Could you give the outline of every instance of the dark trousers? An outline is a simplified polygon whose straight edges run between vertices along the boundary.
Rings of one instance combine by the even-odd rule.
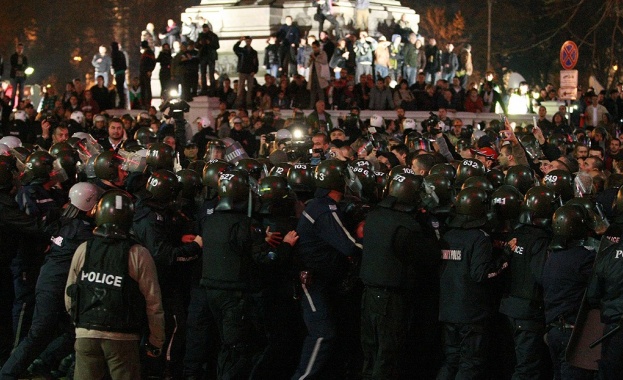
[[[554,380],[590,380],[594,379],[595,372],[593,371],[575,367],[566,362],[565,355],[567,346],[573,329],[562,329],[555,327],[549,330],[547,334],[547,341],[551,358],[553,364]]]
[[[13,88],[13,98],[11,101],[11,105],[16,109],[19,103],[22,99],[24,95],[24,91],[25,77],[15,77],[17,78],[12,78],[11,81]]]
[[[206,293],[209,306],[215,319],[221,340],[221,349],[218,356],[217,373],[217,379],[244,379],[248,378],[252,368],[250,340],[251,327],[249,322],[247,306],[248,302],[247,295],[240,291],[212,289],[207,289]]]
[[[335,294],[331,293],[331,288],[321,283],[314,283],[308,286],[303,286],[303,294],[300,299],[303,311],[303,319],[308,331],[302,349],[298,368],[292,379],[324,379],[331,377],[327,374],[336,368],[332,364],[338,364],[332,362],[336,344],[336,337]]]
[[[404,348],[408,325],[407,321],[409,312],[408,303],[405,295],[376,288],[365,287],[362,297],[361,308],[361,342],[364,360],[363,367],[363,379],[395,379],[396,375],[398,362]]]
[[[330,14],[325,14],[319,13],[320,20],[319,23],[319,34],[323,31],[323,27],[324,23],[325,20],[330,22],[333,27],[334,31],[334,35],[335,35],[337,39],[342,38],[343,38],[343,34],[338,21],[337,21],[336,17]]]
[[[170,91],[171,87],[171,75],[170,70],[166,71],[162,70],[162,68],[159,74],[159,79],[161,87],[161,97],[164,98],[168,97],[168,92]]]
[[[151,105],[152,98],[151,83],[151,77],[144,73],[139,74],[139,78],[141,89],[141,101],[143,109],[148,109]]]
[[[516,363],[514,373],[512,379],[538,379],[544,367],[543,359],[545,351],[545,345],[543,341],[543,337],[545,332],[544,322],[532,320],[525,320],[508,317],[509,325],[513,335]]]
[[[54,355],[58,354],[62,357],[69,355],[73,350],[74,330],[64,304],[64,293],[67,275],[69,271],[70,261],[60,263],[49,261],[42,266],[36,289],[36,299],[31,327],[26,337],[13,352],[0,372],[0,379],[17,379],[27,368],[56,338]],[[54,363],[44,363],[49,366],[56,364],[54,359]]]
[[[116,72],[115,73],[115,78],[117,94],[119,98],[119,102],[117,108],[124,109],[126,108],[125,82],[125,71],[118,71]]]
[[[623,372],[623,328],[616,333],[603,341],[601,351],[601,359],[599,362],[599,380],[610,380],[621,379]],[[609,324],[604,327],[604,334],[616,327],[616,324]]]
[[[444,362],[437,376],[437,380],[472,379],[480,379],[483,374],[486,360],[487,342],[487,337],[485,333],[485,324],[466,324],[444,323],[442,330],[445,357]]]
[[[198,286],[191,287],[190,301],[188,309],[186,339],[186,349],[184,359],[184,376],[187,377],[193,376],[199,379],[203,378],[203,374],[207,373],[214,377],[216,370],[216,351],[213,346],[217,343],[217,339],[214,339],[218,334],[213,316],[208,304],[207,295],[205,288]]]
[[[35,263],[23,253],[19,252],[16,257],[12,260],[11,267],[14,291],[15,296],[13,306],[13,323],[14,335],[19,336],[19,340],[26,336],[31,324],[35,301],[35,290],[36,282],[39,272],[40,264]]]
[[[200,62],[200,69],[201,75],[200,79],[201,83],[201,94],[208,94],[208,82],[210,83],[210,87],[215,88],[214,84],[215,82],[215,61],[208,60],[203,58]],[[209,77],[206,75],[209,74]]]

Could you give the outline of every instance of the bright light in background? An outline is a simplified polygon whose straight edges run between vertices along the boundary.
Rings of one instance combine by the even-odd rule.
[[[178,97],[179,95],[178,91],[174,89],[173,89],[169,91],[169,96],[173,98]]]
[[[617,71],[618,69],[618,64],[617,66],[616,64],[612,66],[613,71]]]
[[[33,67],[29,67],[25,69],[24,72],[26,75],[30,75],[34,73],[34,69]]]
[[[303,131],[302,131],[299,129],[294,129],[292,133],[293,138],[298,140],[303,138],[304,136]]]
[[[77,62],[81,62],[82,61],[82,57],[78,56],[74,56],[73,59],[73,60]]]

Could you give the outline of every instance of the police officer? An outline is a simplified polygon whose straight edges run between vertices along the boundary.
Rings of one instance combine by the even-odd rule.
[[[55,159],[46,151],[36,151],[26,158],[25,169],[21,177],[22,185],[18,190],[16,198],[21,210],[27,214],[39,218],[45,218],[48,214],[57,212],[61,205],[65,203],[62,194],[53,188],[59,180],[53,175],[59,172],[54,166]],[[19,338],[26,335],[29,328],[34,309],[36,280],[39,269],[43,262],[43,254],[47,247],[48,241],[44,238],[31,238],[21,237],[17,253],[12,261],[11,268],[13,276],[15,296],[13,312],[14,331]]]
[[[306,378],[325,378],[325,374],[332,370],[331,357],[336,346],[336,316],[334,312],[335,303],[334,299],[337,293],[339,283],[344,279],[349,265],[349,257],[355,257],[359,255],[362,247],[349,232],[345,229],[338,203],[344,197],[346,172],[345,164],[336,160],[325,160],[315,168],[316,197],[308,203],[297,226],[299,237],[299,251],[302,268],[301,281],[304,295],[301,299],[304,320],[308,331],[302,350],[299,365],[293,379]]]
[[[158,277],[162,292],[162,301],[167,323],[166,328],[166,345],[174,348],[164,364],[161,360],[149,366],[149,372],[160,372],[164,370],[163,366],[167,365],[169,370],[174,377],[181,378],[183,369],[182,365],[185,330],[184,278],[180,278],[177,272],[179,265],[197,259],[201,253],[202,240],[200,236],[191,236],[188,242],[183,242],[184,229],[172,204],[180,189],[177,177],[174,173],[164,169],[160,169],[153,172],[147,182],[146,188],[149,195],[138,200],[132,228],[133,236],[148,249],[154,260],[158,269]]]
[[[132,224],[134,208],[131,196],[120,190],[111,190],[103,195],[96,208],[94,238],[80,245],[73,256],[66,287],[65,306],[71,314],[76,326],[76,358],[75,379],[90,379],[103,378],[108,373],[112,379],[140,379],[139,345],[140,335],[145,326],[150,327],[144,348],[149,356],[159,357],[164,340],[164,318],[155,264],[147,249],[130,239],[129,231]]]
[[[547,333],[546,338],[551,358],[553,363],[554,379],[594,379],[593,371],[572,366],[565,359],[566,351],[580,307],[584,293],[589,281],[595,259],[595,251],[585,247],[589,232],[589,219],[587,210],[577,205],[566,205],[557,209],[553,216],[552,227],[553,237],[549,247],[551,249],[543,270],[542,282],[544,293],[545,321],[547,325]]]
[[[43,233],[43,221],[39,217],[28,215],[20,209],[14,197],[16,169],[15,164],[15,158],[11,156],[0,156],[0,361],[4,361],[8,356],[13,346],[12,313],[13,293],[12,278],[9,263],[13,257],[20,238],[37,239],[44,235],[47,241],[48,236]]]
[[[365,286],[362,297],[361,338],[364,358],[363,379],[384,379],[397,377],[398,363],[405,346],[411,303],[416,284],[430,272],[437,272],[440,252],[437,240],[427,233],[416,216],[420,211],[422,177],[406,173],[391,180],[388,187],[388,196],[377,205],[368,215],[364,229],[365,244],[362,256],[360,276]]]
[[[113,151],[104,151],[97,155],[94,162],[94,172],[97,178],[95,184],[100,188],[102,192],[114,189],[124,189],[124,180],[128,177],[128,173],[122,169],[123,159],[119,154]]]
[[[512,253],[512,257],[509,263],[509,282],[507,293],[502,299],[500,305],[500,312],[508,317],[509,325],[514,339],[516,363],[513,379],[521,379],[526,378],[537,379],[543,369],[543,361],[545,349],[542,338],[545,331],[542,288],[535,280],[541,278],[551,237],[551,218],[556,207],[556,195],[552,190],[544,186],[535,186],[526,193],[522,206],[522,212],[519,220],[521,224],[514,232],[509,235],[509,242]]]
[[[265,236],[258,223],[248,216],[249,209],[253,207],[250,192],[248,172],[240,170],[230,170],[221,174],[218,184],[219,202],[213,214],[207,217],[203,225],[202,236],[210,245],[205,245],[203,252],[203,266],[201,283],[205,288],[208,304],[217,324],[221,340],[221,351],[218,359],[217,378],[247,378],[251,371],[251,359],[254,341],[251,335],[249,308],[250,292],[257,290],[258,280],[257,274],[258,266],[269,262],[276,257],[265,251]]]
[[[47,227],[52,236],[50,249],[45,258],[36,286],[36,300],[32,325],[27,337],[22,341],[2,368],[0,379],[16,379],[25,371],[27,366],[57,337],[58,332],[62,333],[54,348],[50,353],[60,360],[73,351],[73,334],[70,322],[64,309],[63,294],[72,256],[79,245],[92,237],[92,217],[90,213],[99,199],[99,190],[95,185],[88,183],[78,183],[72,187],[69,193],[70,201],[60,220]],[[51,369],[56,360],[47,360],[42,356],[44,367]]]
[[[261,205],[258,213],[262,226],[272,235],[269,241],[270,249],[275,258],[266,265],[262,266],[260,271],[261,289],[256,295],[261,312],[261,317],[267,344],[251,375],[251,379],[289,379],[296,368],[298,357],[298,350],[303,337],[300,335],[301,327],[300,308],[294,297],[296,275],[293,266],[293,246],[289,243],[280,241],[283,235],[284,240],[296,243],[298,239],[295,229],[298,221],[295,216],[295,198],[289,187],[285,177],[275,176],[268,176],[261,179],[259,183],[259,190]]]
[[[445,357],[443,365],[438,374],[437,379],[478,378],[483,375],[486,356],[487,338],[487,323],[493,312],[489,281],[500,273],[506,260],[506,256],[495,259],[492,255],[492,246],[489,235],[481,229],[485,225],[488,200],[486,192],[478,188],[467,188],[458,193],[456,199],[455,215],[448,220],[449,231],[445,233],[441,241],[442,247],[441,257],[443,261],[440,283],[440,307],[439,320],[444,323],[442,329]]]
[[[187,319],[186,346],[184,358],[184,375],[186,379],[202,379],[205,373],[215,373],[216,351],[218,351],[218,341],[210,338],[219,334],[212,314],[209,308],[205,289],[200,285],[203,257],[199,257],[194,264],[192,274],[192,285],[190,291],[190,296]],[[218,180],[222,173],[232,168],[229,163],[219,160],[210,160],[203,168],[204,200],[198,212],[197,219],[200,234],[203,229],[203,225],[208,217],[213,215],[218,202]]]

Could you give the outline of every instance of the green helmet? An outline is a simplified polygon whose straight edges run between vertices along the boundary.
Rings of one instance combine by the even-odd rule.
[[[588,219],[588,227],[594,231],[598,234],[603,234],[610,224],[606,219],[601,205],[594,202],[588,197],[575,197],[564,204],[583,207],[586,210]]]
[[[415,172],[410,167],[403,165],[397,165],[390,170],[388,177],[389,180],[393,179],[395,175],[400,174],[405,174],[403,173],[411,174],[415,175]]]
[[[121,190],[116,189],[105,192],[100,199],[97,205],[95,216],[96,227],[93,234],[110,238],[126,238],[128,235],[133,222],[134,210],[134,204],[130,194]]]
[[[491,197],[491,208],[495,215],[497,220],[501,221],[506,220],[514,220],[518,219],[521,212],[521,208],[523,200],[523,195],[515,187],[508,185],[503,185],[494,191]]]
[[[377,192],[381,195],[383,194],[386,188],[389,181],[389,177],[387,173],[378,171],[380,172],[375,171],[374,173],[376,178]]]
[[[71,154],[75,153],[74,149],[69,142],[65,141],[53,144],[49,150],[49,152],[53,157],[58,158],[58,155],[62,152],[68,152]]]
[[[504,172],[498,169],[491,169],[490,171],[486,173],[486,177],[492,185],[494,189],[496,189],[503,185],[505,180],[505,176]]]
[[[243,170],[247,171],[250,177],[254,178],[259,181],[262,175],[264,167],[258,160],[251,158],[244,158],[239,160],[235,167],[235,169]]]
[[[479,188],[471,187],[460,191],[456,197],[454,208],[454,216],[451,217],[448,222],[448,226],[452,228],[476,228],[481,227],[486,223],[487,219],[486,212],[487,214],[488,197],[486,192]]]
[[[166,144],[162,143],[153,143],[148,149],[146,160],[147,165],[151,168],[152,171],[163,169],[167,170],[172,171],[174,166],[175,152],[172,147]]]
[[[181,189],[180,195],[184,199],[190,200],[194,199],[197,194],[200,193],[203,186],[201,177],[196,171],[188,169],[183,169],[176,173]]]
[[[493,193],[494,189],[493,186],[485,176],[473,176],[466,179],[463,183],[461,190],[472,187],[479,188],[485,191],[489,194]]]
[[[590,222],[587,210],[581,205],[578,204],[574,205],[565,205],[558,208],[553,215],[552,222],[552,227],[553,237],[549,247],[555,250],[559,250],[567,248],[567,243],[573,240],[582,241],[588,237],[589,232],[588,223]]]
[[[80,161],[79,157],[76,151],[63,150],[57,153],[56,157],[61,166],[65,171],[69,180],[75,183],[77,172],[77,165]]]
[[[121,143],[120,149],[121,149],[128,152],[136,152],[143,149],[147,149],[137,141],[132,139],[127,139]]]
[[[146,147],[153,143],[157,141],[157,138],[155,133],[148,127],[142,127],[138,128],[134,135],[134,140],[138,142],[141,146]]]
[[[294,192],[299,193],[313,193],[316,188],[316,181],[314,177],[314,172],[316,169],[315,167],[309,164],[294,164],[288,171],[288,183],[290,187]]]
[[[456,151],[458,152],[462,152],[460,151],[471,149],[472,145],[470,140],[465,138],[461,138],[463,139],[459,139],[456,144]]]
[[[407,173],[396,174],[390,181],[387,187],[387,197],[395,197],[397,202],[410,207],[418,207],[421,201],[421,197],[420,193],[422,189],[423,177],[418,175]]]
[[[439,200],[439,206],[446,206],[451,204],[453,195],[453,185],[452,180],[440,172],[436,174],[430,174],[424,178],[424,182],[430,185],[433,189]]]
[[[238,169],[234,169],[222,173],[218,182],[218,190],[219,202],[216,209],[225,211],[232,210],[243,210],[248,206],[250,187],[249,175],[247,171]]]
[[[531,224],[536,226],[545,227],[551,225],[551,218],[556,208],[556,193],[551,189],[544,186],[535,186],[527,191],[522,204],[522,211],[520,215],[520,222],[524,224]]]
[[[456,173],[456,170],[451,164],[447,163],[442,163],[434,165],[431,169],[430,168],[429,175],[436,174],[440,174],[453,181],[455,177]]]
[[[486,172],[485,166],[479,161],[475,159],[464,159],[459,165],[456,175],[455,180],[455,186],[462,186],[463,183],[467,178],[475,176],[485,176]]]
[[[124,161],[122,157],[118,154],[113,151],[104,151],[98,155],[95,159],[93,167],[94,171],[96,177],[103,180],[114,181],[119,178],[119,173],[118,168],[122,165]]]
[[[285,177],[273,175],[268,176],[263,178],[259,181],[259,192],[260,198],[263,203],[273,203],[284,199],[288,197],[289,193],[289,189],[287,181]]]
[[[366,201],[378,202],[378,197],[376,176],[371,164],[365,160],[357,160],[348,163],[349,177],[352,180],[348,182],[349,189],[358,197]]]
[[[568,172],[564,170],[557,169],[551,171],[544,176],[542,180],[542,185],[552,189],[564,202],[568,201],[574,197],[573,182],[573,176]]]
[[[288,172],[292,167],[292,165],[286,162],[282,163],[279,163],[274,166],[271,170],[269,174],[271,176],[280,176],[286,178],[287,178]]]
[[[0,158],[0,189],[9,189],[13,188],[14,184],[14,175],[16,167],[15,166],[15,159],[10,156],[6,156],[2,155]]]
[[[28,156],[26,160],[22,180],[22,182],[27,184],[34,181],[41,182],[45,182],[50,179],[50,175],[53,171],[55,158],[47,152],[43,151],[36,151]]]
[[[180,188],[178,178],[172,171],[161,169],[152,173],[147,182],[146,187],[147,191],[152,195],[152,199],[161,203],[167,203],[172,201],[176,198]]]
[[[203,169],[203,183],[206,187],[206,195],[208,199],[212,199],[217,196],[218,182],[221,174],[227,171],[232,169],[232,165],[230,163],[220,160],[214,160],[207,162]]]
[[[513,186],[519,190],[522,194],[526,194],[529,189],[535,185],[533,173],[531,169],[527,166],[521,165],[511,166],[507,171],[506,176],[504,182],[507,185]]]
[[[347,177],[346,163],[341,161],[332,159],[323,161],[315,168],[315,184],[317,188],[329,190],[333,190],[344,193],[346,184],[346,175]]]

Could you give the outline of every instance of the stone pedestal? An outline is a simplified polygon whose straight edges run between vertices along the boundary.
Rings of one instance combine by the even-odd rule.
[[[212,29],[220,38],[219,60],[217,70],[226,73],[231,76],[235,76],[236,66],[236,57],[233,53],[233,45],[243,36],[250,35],[254,39],[252,45],[259,53],[261,64],[267,39],[271,33],[275,33],[284,22],[286,16],[291,16],[300,29],[302,34],[312,34],[318,37],[319,24],[314,19],[317,9],[313,1],[260,0],[235,1],[231,0],[202,0],[200,5],[189,8],[182,14],[181,18],[190,17],[201,23],[206,22],[212,25]],[[370,12],[368,30],[370,35],[377,37],[384,33],[389,40],[394,25],[404,16],[413,31],[418,32],[419,15],[412,9],[402,6],[399,1],[385,0],[372,0],[370,4]],[[345,32],[354,32],[354,20],[355,16],[354,1],[334,1],[337,18]],[[330,24],[326,21],[323,28],[330,28]]]

